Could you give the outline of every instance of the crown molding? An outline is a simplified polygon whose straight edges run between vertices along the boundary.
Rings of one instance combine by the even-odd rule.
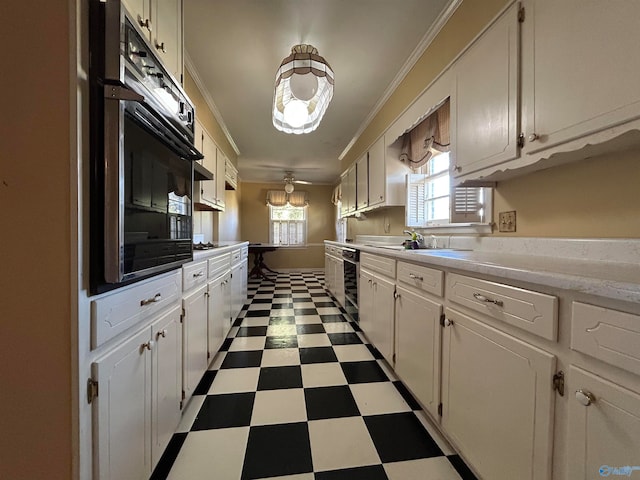
[[[184,60],[185,68],[188,69],[193,79],[209,108],[235,153],[239,156],[240,152],[224,121],[222,116],[200,76],[198,71],[187,51],[185,49],[184,56]]]
[[[398,73],[365,119],[352,139],[347,145],[338,158],[341,162],[346,155],[382,108],[423,54],[460,5],[463,0],[451,0],[449,4],[444,8],[408,58]]]

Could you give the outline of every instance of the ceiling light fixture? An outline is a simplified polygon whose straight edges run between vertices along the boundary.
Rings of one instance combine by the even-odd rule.
[[[291,183],[286,183],[284,187],[284,189],[287,194],[291,194],[294,190],[294,185]]]
[[[323,57],[319,56],[316,48],[306,44],[300,44],[293,47],[290,55],[283,60],[276,74],[273,108],[273,123],[275,128],[286,133],[301,134],[312,132],[317,128],[324,115],[333,95],[334,81],[334,73]]]

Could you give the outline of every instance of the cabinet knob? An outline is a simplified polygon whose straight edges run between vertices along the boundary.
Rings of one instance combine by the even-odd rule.
[[[157,341],[158,340],[161,338],[166,338],[167,332],[166,328],[161,331],[157,332],[156,337]]]
[[[537,133],[533,133],[529,135],[528,140],[529,142],[533,142],[539,139],[539,135]]]
[[[145,28],[149,30],[150,31],[152,30],[150,18],[149,20],[148,18],[143,20],[141,17],[138,17],[138,22],[140,26]]]
[[[595,397],[591,392],[584,390],[581,389],[576,391],[575,396],[577,401],[584,406],[588,406],[595,402],[596,401]]]
[[[149,340],[149,341],[141,345],[140,349],[141,353],[146,349],[146,350],[151,351],[153,348],[155,344],[156,343],[152,340]]]
[[[454,165],[453,168],[454,171],[457,172],[461,172],[462,168],[462,167],[458,165]]]
[[[423,277],[421,276],[416,275],[412,273],[410,273],[409,276],[412,279],[422,281],[423,281]]]
[[[156,49],[164,53],[166,53],[165,45],[164,42],[159,43],[161,44],[155,44]]]
[[[445,318],[444,322],[444,326],[447,327],[453,326],[454,322],[451,320],[447,318]]]

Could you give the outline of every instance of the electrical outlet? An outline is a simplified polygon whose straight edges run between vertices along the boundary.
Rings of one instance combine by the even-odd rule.
[[[516,232],[516,211],[508,211],[506,212],[499,212],[499,232]]]

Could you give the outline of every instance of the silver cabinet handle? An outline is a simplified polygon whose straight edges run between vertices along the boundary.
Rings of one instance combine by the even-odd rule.
[[[193,274],[193,278],[198,278],[203,276],[204,274],[204,272],[198,272]]]
[[[161,44],[156,43],[155,45],[156,49],[164,53],[166,53],[165,44],[164,42],[159,43]]]
[[[461,172],[462,168],[461,166],[455,165],[452,167],[453,171],[457,172]]]
[[[529,142],[533,142],[539,139],[539,135],[535,133],[531,133],[528,138]]]
[[[138,22],[140,26],[145,28],[149,30],[150,31],[152,30],[150,18],[149,20],[148,18],[143,20],[141,17],[138,17]]]
[[[167,332],[166,328],[161,331],[157,332],[156,337],[157,341],[158,340],[161,338],[166,338]]]
[[[394,298],[397,299],[401,297],[401,295],[399,293],[395,292],[394,293]]]
[[[141,300],[140,302],[140,306],[144,306],[149,304],[156,303],[162,300],[161,294],[159,293],[158,293],[152,298],[150,298],[145,300]]]
[[[581,389],[576,391],[575,396],[577,401],[584,406],[588,406],[595,402],[596,401],[595,397],[591,392],[584,390]]]
[[[151,351],[153,348],[155,344],[155,343],[153,340],[149,340],[149,341],[145,343],[140,346],[140,352],[143,353],[145,349],[149,351]]]
[[[422,281],[423,281],[423,277],[421,276],[416,275],[412,273],[409,273],[409,277],[412,279],[416,279]]]
[[[490,303],[494,304],[498,306],[503,306],[503,302],[504,301],[491,299],[483,295],[478,293],[474,293],[473,296],[476,299],[483,302]]]
[[[454,322],[451,320],[447,318],[445,318],[444,322],[444,326],[447,327],[453,326]]]

